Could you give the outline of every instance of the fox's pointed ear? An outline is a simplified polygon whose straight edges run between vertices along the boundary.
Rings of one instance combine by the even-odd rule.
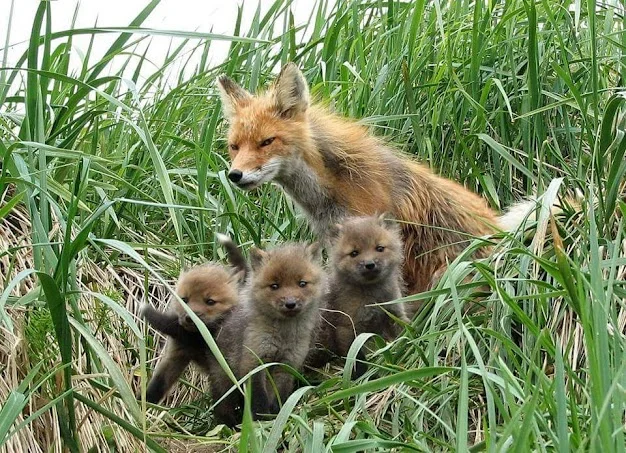
[[[222,75],[217,78],[217,85],[220,93],[220,97],[222,102],[222,106],[225,117],[229,119],[233,117],[237,106],[250,99],[253,96],[247,91],[226,75]]]
[[[380,215],[379,215],[377,220],[378,220],[379,225],[386,229],[395,233],[399,232],[400,230],[399,226],[398,225],[395,221],[390,218],[390,214],[388,213],[384,213]]]
[[[328,230],[328,238],[330,242],[331,243],[335,243],[338,239],[343,229],[343,225],[341,223],[337,223],[330,226]]]
[[[302,73],[294,63],[287,63],[282,69],[274,86],[273,90],[273,94],[276,106],[281,116],[290,118],[307,110],[310,100],[308,85]]]
[[[389,216],[387,212],[380,214],[377,219],[377,220],[380,225],[381,226],[386,228],[394,224],[389,218]]]
[[[229,283],[235,285],[239,285],[245,282],[247,273],[246,270],[240,269],[242,270],[234,269],[231,274],[229,278]]]
[[[256,247],[250,248],[250,263],[253,270],[255,270],[259,268],[268,256],[267,252]]]
[[[322,256],[321,254],[322,250],[321,243],[316,241],[306,246],[305,250],[311,259],[312,261],[317,262],[321,261]]]

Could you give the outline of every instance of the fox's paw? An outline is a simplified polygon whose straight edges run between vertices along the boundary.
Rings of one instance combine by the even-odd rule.
[[[139,308],[138,314],[141,318],[145,318],[148,312],[154,310],[152,306],[148,303],[142,303]]]

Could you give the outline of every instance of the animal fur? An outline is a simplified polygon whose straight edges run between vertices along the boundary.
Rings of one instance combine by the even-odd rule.
[[[324,239],[330,227],[348,215],[372,215],[386,211],[400,222],[404,243],[404,277],[409,295],[429,289],[434,275],[465,249],[472,238],[493,233],[499,228],[500,219],[481,197],[455,182],[436,175],[426,167],[397,152],[374,136],[363,126],[334,114],[319,106],[311,105],[306,81],[295,65],[290,63],[284,66],[275,84],[266,92],[254,96],[224,75],[217,79],[225,114],[230,124],[228,136],[231,160],[229,178],[241,189],[251,190],[270,180],[276,181],[295,202],[300,205],[316,232]],[[486,255],[488,250],[477,251],[478,257]]]
[[[239,286],[246,276],[248,271],[246,261],[236,245],[227,236],[219,235],[218,240],[227,250],[231,268],[214,263],[198,266],[182,273],[177,284],[176,293],[201,320],[213,335],[227,315],[238,303],[238,294]],[[163,355],[158,364],[148,385],[146,396],[148,402],[157,403],[163,399],[190,363],[194,362],[203,372],[208,373],[210,352],[205,342],[193,321],[178,301],[172,301],[167,312],[159,312],[149,305],[145,305],[140,313],[153,328],[168,337]]]
[[[344,358],[357,335],[367,332],[376,333],[388,341],[395,339],[401,331],[401,325],[395,322],[384,310],[401,320],[408,321],[403,305],[399,304],[380,306],[373,305],[401,298],[403,286],[401,271],[403,256],[403,246],[398,226],[383,217],[370,217],[351,217],[336,226],[337,230],[332,239],[333,244],[329,253],[330,263],[329,293],[320,333],[317,343],[321,348],[316,348],[307,361],[311,366],[319,367],[331,358],[320,349],[325,349]],[[359,351],[353,377],[358,377],[366,371],[364,352]]]
[[[226,320],[216,338],[217,343],[234,373],[240,379],[262,363],[279,362],[300,370],[313,342],[320,318],[319,310],[327,289],[325,275],[319,263],[320,259],[319,245],[290,244],[268,251],[253,249],[251,253],[252,274],[243,302]],[[279,402],[267,380],[267,371],[259,371],[252,376],[252,410],[256,418],[261,414],[278,412]],[[233,392],[215,408],[215,417],[219,422],[234,426],[241,421],[242,395],[238,392]],[[218,401],[233,384],[216,362],[210,366],[213,400]],[[280,402],[284,402],[293,389],[293,377],[281,367],[272,367],[269,372],[278,390]]]

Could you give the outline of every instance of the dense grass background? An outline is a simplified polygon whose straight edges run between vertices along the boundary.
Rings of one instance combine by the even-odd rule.
[[[626,151],[626,34],[623,2],[497,0],[486,2],[452,1],[318,1],[308,25],[294,24],[289,1],[278,0],[268,11],[257,11],[249,30],[235,23],[228,58],[218,66],[207,65],[212,40],[228,37],[179,33],[162,68],[153,71],[138,48],[154,31],[137,29],[159,1],[152,1],[127,29],[120,29],[106,56],[96,62],[88,50],[80,71],[68,65],[75,36],[86,34],[95,43],[104,29],[50,30],[55,3],[42,2],[34,19],[28,51],[17,61],[3,61],[0,73],[0,401],[0,448],[7,451],[116,450],[205,448],[273,451],[278,447],[293,451],[471,450],[623,451],[626,402],[626,241],[624,236]],[[307,237],[306,223],[277,187],[268,186],[251,195],[236,191],[226,182],[225,131],[213,79],[225,71],[253,91],[266,84],[285,61],[297,61],[310,82],[314,96],[337,111],[358,118],[436,170],[483,194],[498,210],[528,194],[541,193],[538,221],[496,243],[493,256],[481,262],[455,261],[436,290],[420,296],[425,308],[397,341],[372,356],[373,368],[356,386],[339,370],[329,370],[322,383],[303,387],[292,396],[274,422],[255,425],[246,420],[240,433],[211,428],[210,401],[204,394],[208,383],[191,372],[165,407],[148,407],[132,395],[145,384],[158,341],[134,315],[143,301],[164,305],[180,267],[223,257],[214,246],[214,232],[228,232],[245,247]],[[563,215],[551,220],[547,210],[555,198],[579,189],[580,206],[565,206]],[[165,74],[182,63],[172,89]]]

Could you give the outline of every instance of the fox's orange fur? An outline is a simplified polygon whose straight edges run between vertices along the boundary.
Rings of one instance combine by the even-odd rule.
[[[436,175],[426,167],[397,152],[370,133],[367,128],[317,106],[310,106],[307,82],[294,64],[288,64],[283,69],[277,81],[267,92],[254,96],[223,75],[218,81],[225,113],[230,123],[229,144],[232,161],[229,178],[244,190],[252,189],[267,181],[274,180],[303,208],[315,230],[323,237],[330,226],[346,215],[370,215],[387,212],[401,222],[405,246],[404,276],[409,294],[428,289],[434,275],[465,248],[471,238],[494,232],[498,224],[497,214],[489,208],[483,199],[457,183]]]

